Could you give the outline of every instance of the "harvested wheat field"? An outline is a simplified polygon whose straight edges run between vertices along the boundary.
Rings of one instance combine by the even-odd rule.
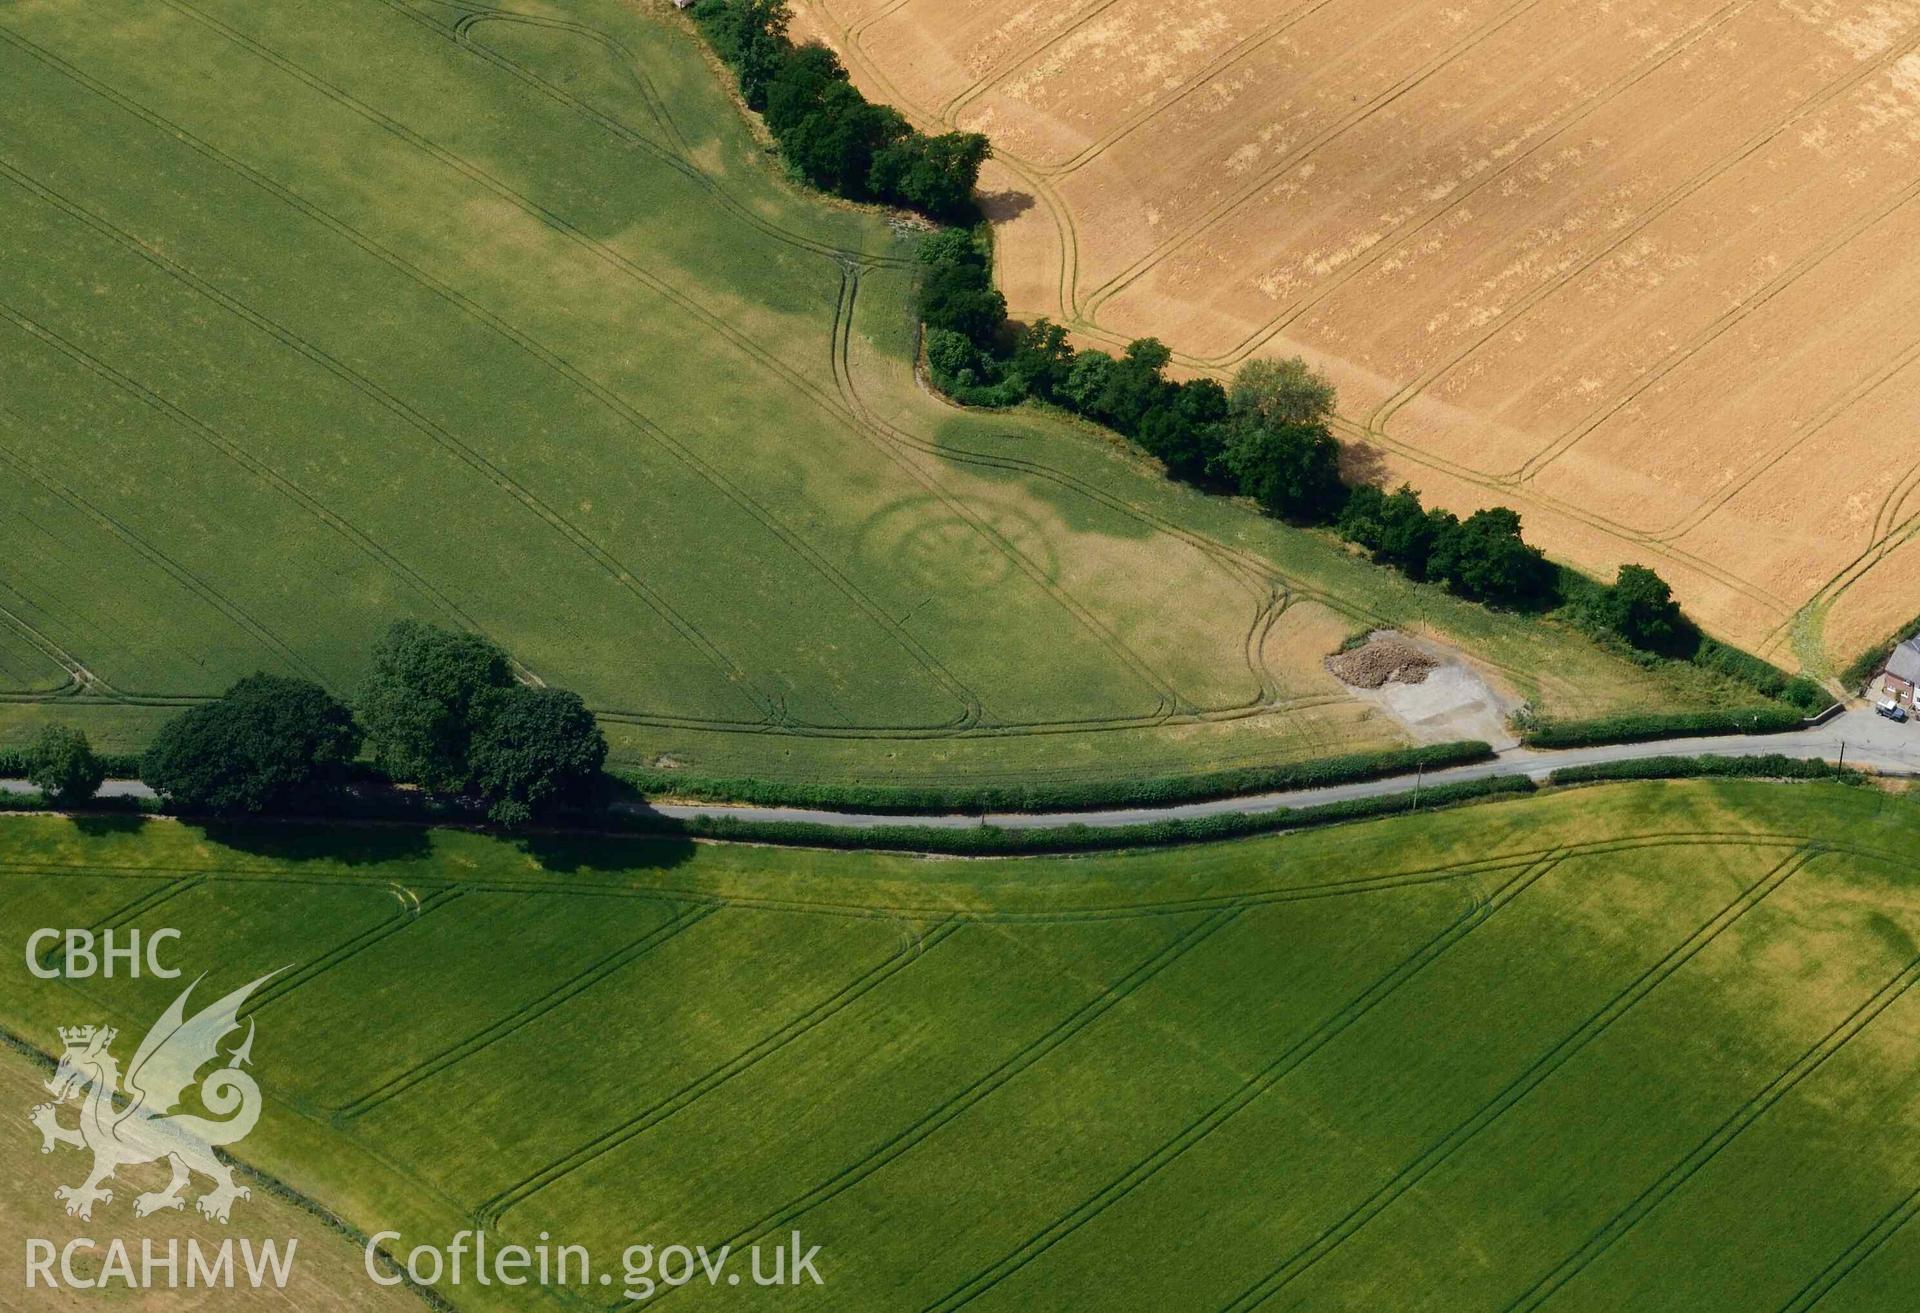
[[[1134,0],[991,0],[961,7],[929,0],[805,0],[797,29],[837,45],[860,82],[921,120],[988,132],[996,149],[988,202],[1000,228],[1001,276],[1016,314],[1055,316],[1093,342],[1161,336],[1191,368],[1226,371],[1252,355],[1301,353],[1340,385],[1345,435],[1450,508],[1513,504],[1544,547],[1597,572],[1634,560],[1660,569],[1709,629],[1791,665],[1847,658],[1920,609],[1920,575],[1896,568],[1899,546],[1920,531],[1920,450],[1910,422],[1920,398],[1920,333],[1908,304],[1920,279],[1920,181],[1920,2],[1888,0],[1216,0],[1173,6]]]

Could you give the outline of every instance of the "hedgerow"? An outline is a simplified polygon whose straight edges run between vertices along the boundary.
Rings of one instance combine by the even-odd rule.
[[[1677,737],[1780,733],[1804,727],[1804,718],[1797,709],[1777,704],[1735,710],[1617,716],[1574,721],[1540,721],[1524,730],[1521,741],[1530,748],[1565,748],[1634,742]]]
[[[617,818],[624,829],[722,840],[828,848],[916,852],[960,856],[1040,855],[1206,843],[1453,806],[1484,798],[1529,794],[1538,787],[1527,777],[1514,775],[1437,786],[1412,793],[1398,793],[1309,807],[1252,814],[1237,813],[1110,827],[1079,825],[1041,829],[1021,829],[987,826],[942,827],[905,825],[862,828],[800,822],[766,822],[723,817],[672,818],[625,815]]]
[[[1606,781],[1707,778],[1742,778],[1836,780],[1852,784],[1863,783],[1867,777],[1861,772],[1820,759],[1801,759],[1778,754],[1744,757],[1696,756],[1663,756],[1562,768],[1551,773],[1550,783],[1557,786]]]
[[[916,131],[894,107],[870,103],[852,83],[836,55],[818,43],[794,44],[787,34],[791,15],[784,0],[697,0],[691,16],[720,58],[735,72],[743,101],[760,114],[789,166],[815,186],[840,196],[904,206],[944,221],[964,217],[974,210],[973,191],[990,146],[983,134],[955,131],[932,136]]]
[[[1003,785],[912,787],[888,785],[821,784],[687,775],[674,771],[628,769],[613,772],[616,778],[648,795],[778,806],[807,807],[882,814],[1068,811],[1121,806],[1160,806],[1234,796],[1330,786],[1484,761],[1494,756],[1491,747],[1483,741],[1460,741],[1411,748],[1352,754],[1281,765],[1138,779]]]
[[[140,775],[141,759],[140,754],[97,753],[97,757],[104,767],[108,778],[136,778]],[[24,778],[31,772],[31,750],[23,748],[0,749],[0,778]]]
[[[1885,665],[1897,645],[1907,637],[1920,631],[1920,616],[1915,616],[1877,644],[1861,653],[1840,674],[1841,681],[1850,688],[1862,685]]]

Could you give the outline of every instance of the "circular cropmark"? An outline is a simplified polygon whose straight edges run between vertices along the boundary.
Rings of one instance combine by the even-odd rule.
[[[967,501],[964,511],[932,495],[899,500],[871,518],[862,530],[857,554],[862,563],[901,576],[917,586],[940,590],[990,588],[1010,580],[1021,567],[1016,554],[1050,581],[1057,576],[1057,555],[1046,533],[1030,514],[999,501]]]

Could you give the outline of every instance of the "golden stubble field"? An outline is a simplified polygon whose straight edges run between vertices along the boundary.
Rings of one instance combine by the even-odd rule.
[[[921,121],[988,132],[998,155],[985,180],[999,232],[1000,274],[1016,316],[1053,315],[1091,344],[1159,335],[1189,368],[1227,372],[1252,355],[1303,353],[1341,386],[1343,436],[1450,508],[1509,503],[1549,551],[1601,573],[1629,560],[1657,567],[1710,629],[1790,665],[1848,659],[1920,608],[1920,320],[1910,305],[1920,268],[1920,0],[1093,0],[801,0],[794,30],[836,46],[864,88]]]

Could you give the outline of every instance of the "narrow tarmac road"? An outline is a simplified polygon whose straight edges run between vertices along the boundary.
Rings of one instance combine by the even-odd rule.
[[[1891,775],[1920,775],[1920,723],[1896,724],[1863,707],[1851,710],[1817,728],[1773,735],[1690,738],[1553,751],[1512,748],[1486,762],[1434,771],[1418,777],[1403,775],[1345,785],[1235,797],[1160,807],[1137,807],[1083,812],[895,815],[710,803],[621,803],[615,809],[630,814],[679,818],[730,817],[743,820],[801,822],[860,829],[900,826],[963,828],[985,825],[1008,829],[1053,829],[1076,825],[1103,828],[1226,814],[1255,814],[1362,798],[1411,793],[1418,788],[1520,774],[1540,781],[1560,768],[1668,756],[1750,757],[1777,754],[1795,758],[1839,761]],[[102,797],[153,797],[153,791],[137,780],[111,780],[99,790]],[[31,792],[25,780],[0,779],[0,791]]]
[[[1895,724],[1864,708],[1849,711],[1818,728],[1773,735],[1688,738],[1555,751],[1513,748],[1486,762],[1434,771],[1419,777],[1402,775],[1357,783],[1165,806],[1062,813],[993,813],[985,815],[886,815],[719,804],[628,804],[627,810],[675,817],[728,816],[744,820],[795,821],[858,828],[908,825],[958,828],[985,825],[1008,829],[1050,829],[1076,825],[1109,827],[1228,814],[1259,814],[1281,809],[1412,792],[1416,788],[1522,774],[1541,781],[1558,768],[1667,756],[1749,757],[1771,755],[1840,761],[1891,775],[1920,775],[1920,724]]]

